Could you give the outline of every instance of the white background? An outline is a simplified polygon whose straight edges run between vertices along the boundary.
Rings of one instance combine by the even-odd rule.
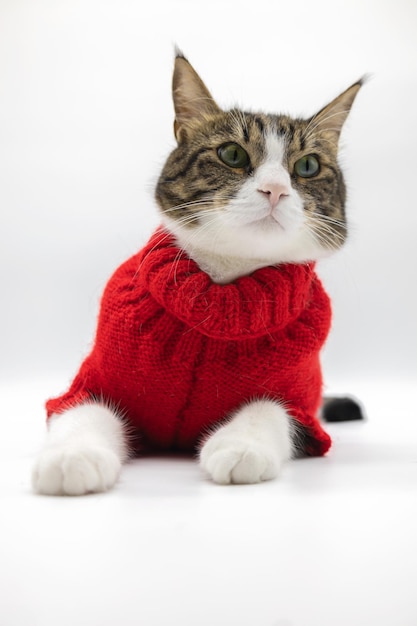
[[[199,624],[279,626],[347,625],[416,626],[417,612],[411,581],[415,582],[417,450],[415,391],[417,376],[416,318],[417,220],[416,200],[417,6],[414,0],[282,1],[155,0],[146,4],[138,0],[0,0],[0,372],[2,411],[1,476],[2,518],[0,623],[5,626],[64,624]],[[252,488],[220,489],[204,482],[192,460],[148,460],[131,464],[114,494],[67,501],[31,496],[28,477],[32,459],[43,432],[43,399],[65,388],[91,343],[101,289],[116,266],[140,247],[158,223],[152,190],[165,156],[174,146],[170,87],[174,44],[180,45],[221,105],[311,115],[366,72],[372,79],[362,88],[343,134],[351,238],[344,251],[320,265],[320,272],[333,299],[334,325],[322,360],[329,390],[352,392],[365,402],[369,423],[331,428],[336,443],[328,459],[294,463],[280,481]]]

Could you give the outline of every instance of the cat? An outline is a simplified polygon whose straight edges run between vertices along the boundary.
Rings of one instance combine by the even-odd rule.
[[[301,454],[323,455],[332,443],[317,419],[322,387],[319,353],[330,326],[330,302],[314,270],[315,262],[340,248],[346,240],[345,183],[337,159],[340,132],[364,79],[359,80],[308,120],[233,109],[225,111],[218,106],[203,81],[181,52],[176,53],[172,90],[175,113],[174,131],[177,145],[167,159],[158,180],[155,194],[162,224],[144,249],[121,266],[110,280],[103,295],[95,343],[66,394],[48,401],[48,432],[33,470],[32,481],[35,492],[52,495],[79,495],[108,490],[116,483],[123,465],[135,449],[136,437],[144,449],[196,451],[203,471],[217,484],[254,483],[278,477],[286,460]]]

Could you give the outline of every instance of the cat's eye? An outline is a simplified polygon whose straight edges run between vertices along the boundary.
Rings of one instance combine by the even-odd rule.
[[[221,160],[227,165],[233,168],[246,168],[249,164],[249,156],[245,150],[239,145],[235,143],[230,143],[222,145],[218,149],[218,155]]]
[[[320,171],[320,165],[319,161],[317,157],[313,155],[306,155],[300,159],[296,162],[294,167],[295,173],[299,176],[304,178],[308,178],[316,176]]]

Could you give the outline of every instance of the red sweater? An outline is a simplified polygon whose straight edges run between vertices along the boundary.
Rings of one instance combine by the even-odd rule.
[[[143,444],[163,449],[192,450],[206,431],[248,400],[267,397],[282,402],[303,428],[301,438],[307,455],[322,455],[330,448],[331,439],[323,430],[316,416],[321,399],[322,380],[319,359],[319,351],[328,333],[331,315],[329,299],[314,271],[314,265],[287,264],[260,269],[227,285],[217,284],[178,248],[170,235],[158,230],[142,250],[123,264],[108,282],[102,299],[95,342],[91,352],[82,364],[68,392],[47,402],[48,416],[93,397],[109,401],[121,409],[140,435]]]

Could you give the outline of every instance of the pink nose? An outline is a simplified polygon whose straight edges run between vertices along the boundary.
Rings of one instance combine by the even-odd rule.
[[[259,192],[268,198],[272,210],[276,207],[278,203],[281,198],[289,195],[289,190],[287,186],[283,184],[277,183],[273,183],[269,184],[265,184],[261,189],[258,189]]]

